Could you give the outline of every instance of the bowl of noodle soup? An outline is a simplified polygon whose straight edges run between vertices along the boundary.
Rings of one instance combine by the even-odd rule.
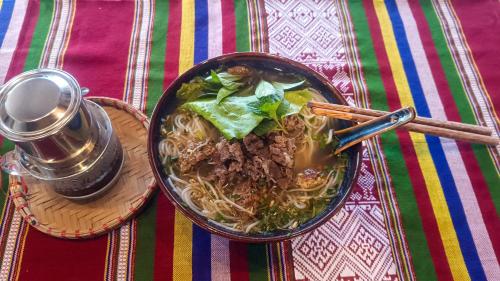
[[[306,66],[292,60],[262,53],[234,53],[210,59],[195,66],[176,79],[166,90],[156,106],[151,118],[148,140],[148,152],[151,166],[161,189],[175,206],[194,223],[206,230],[233,240],[248,242],[268,242],[285,240],[310,231],[326,222],[342,206],[350,192],[358,174],[361,156],[361,144],[357,144],[339,155],[334,155],[332,149],[335,139],[333,132],[353,126],[353,122],[312,115],[306,104],[308,100],[343,104],[347,104],[341,94],[325,77]]]

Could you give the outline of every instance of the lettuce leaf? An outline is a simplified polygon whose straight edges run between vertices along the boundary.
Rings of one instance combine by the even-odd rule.
[[[225,98],[234,93],[239,89],[230,89],[223,87],[218,91],[218,92],[216,101],[218,105],[224,98]]]
[[[238,96],[231,96],[227,97],[219,104],[217,104],[217,99],[214,97],[203,98],[185,103],[182,107],[198,114],[213,124],[222,134],[227,139],[242,139],[261,123],[264,117],[254,113],[248,105],[259,100],[253,95],[244,97]]]

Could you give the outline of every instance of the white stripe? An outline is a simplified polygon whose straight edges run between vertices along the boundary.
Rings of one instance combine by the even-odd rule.
[[[469,177],[459,150],[455,141],[441,139],[446,159],[449,164],[452,175],[465,212],[467,223],[469,224],[471,233],[480,259],[488,279],[493,280],[496,276],[500,276],[500,268],[488,233]],[[409,45],[416,67],[427,103],[432,117],[442,120],[447,120],[444,107],[439,96],[437,88],[422,43],[415,20],[408,3],[405,1],[397,1],[397,5],[405,28]]]
[[[13,217],[11,222],[9,231],[4,252],[0,269],[0,280],[8,280],[9,276],[9,271],[11,270],[13,258],[15,253],[16,245],[16,241],[18,240],[18,236],[20,231],[21,225],[23,223],[21,215],[16,211],[14,211]],[[7,199],[10,200],[12,199]]]
[[[225,238],[221,237],[217,235],[211,235],[211,280],[216,281],[230,281],[230,268],[229,245],[229,240]]]
[[[20,33],[24,20],[27,8],[28,1],[21,1],[17,0],[15,4],[9,25],[6,32],[3,43],[0,49],[0,84],[4,83],[14,52],[16,48]]]
[[[128,223],[119,228],[119,243],[118,247],[117,266],[116,280],[126,280],[128,269],[129,264],[128,261],[129,254],[131,249],[129,249],[130,241],[131,222]]]
[[[69,17],[70,19],[71,2],[70,0],[62,1],[61,14],[57,31],[53,40],[53,44],[49,54],[49,59],[46,67],[54,68],[59,67],[58,62],[59,56],[62,55],[61,52],[62,49],[65,44],[64,39],[67,37],[65,36],[68,31]]]
[[[136,65],[129,65],[130,68],[135,68],[130,71],[135,71],[135,78],[133,82],[132,104],[135,108],[142,109],[141,107],[143,100],[143,95],[145,91],[145,86],[147,81],[144,81],[147,69],[147,65],[149,56],[150,48],[151,45],[148,39],[149,29],[151,26],[152,16],[151,1],[142,1],[142,18],[138,20],[140,21],[139,40],[138,45],[133,47],[137,49],[136,57],[137,55]]]
[[[215,57],[221,55],[223,50],[222,45],[222,15],[221,0],[214,0],[210,1],[210,5],[208,7],[208,19],[209,23],[208,28],[208,58]]]

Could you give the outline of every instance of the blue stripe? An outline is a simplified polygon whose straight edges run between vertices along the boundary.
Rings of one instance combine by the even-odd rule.
[[[211,234],[195,225],[193,225],[192,272],[192,280],[211,280]],[[196,64],[207,59],[208,55],[208,7],[207,0],[195,0],[195,31],[194,54],[194,63]]]
[[[202,61],[207,59],[208,55],[208,13],[207,0],[196,0],[195,5],[195,35],[194,58],[194,63],[196,64]]]
[[[193,224],[193,233],[192,268],[192,280],[211,280],[211,235],[206,231],[196,225]]]
[[[425,136],[440,180],[447,203],[463,256],[469,273],[472,280],[487,280],[479,258],[477,252],[466,218],[465,214],[452,174],[446,159],[442,145],[438,137],[430,136]],[[402,20],[394,0],[386,0],[385,3],[390,16],[398,47],[403,63],[405,71],[415,104],[418,115],[423,116],[430,117],[430,113],[417,72],[415,64],[412,56]]]
[[[8,28],[11,18],[15,1],[16,0],[4,0],[0,11],[0,47],[2,46],[4,38]]]

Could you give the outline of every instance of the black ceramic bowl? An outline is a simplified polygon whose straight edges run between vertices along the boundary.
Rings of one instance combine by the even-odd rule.
[[[316,228],[332,217],[343,204],[351,191],[357,177],[361,160],[361,144],[357,144],[346,151],[349,157],[347,169],[339,189],[338,195],[332,199],[324,211],[305,223],[292,230],[282,230],[266,233],[245,233],[226,229],[211,222],[185,205],[167,181],[168,175],[163,169],[159,155],[159,150],[161,119],[175,110],[179,103],[176,97],[176,92],[184,82],[188,82],[195,76],[208,74],[211,69],[215,69],[221,66],[229,67],[242,64],[248,65],[260,69],[279,69],[284,71],[301,75],[307,78],[312,87],[322,93],[329,102],[340,104],[348,104],[338,91],[325,77],[304,65],[289,59],[262,53],[234,53],[213,58],[196,65],[176,79],[166,90],[156,106],[151,119],[148,140],[148,147],[149,159],[157,182],[172,203],[186,216],[196,224],[207,231],[235,240],[246,242],[267,242],[285,240],[303,234]],[[351,122],[340,121],[337,129],[342,129],[355,125]]]

